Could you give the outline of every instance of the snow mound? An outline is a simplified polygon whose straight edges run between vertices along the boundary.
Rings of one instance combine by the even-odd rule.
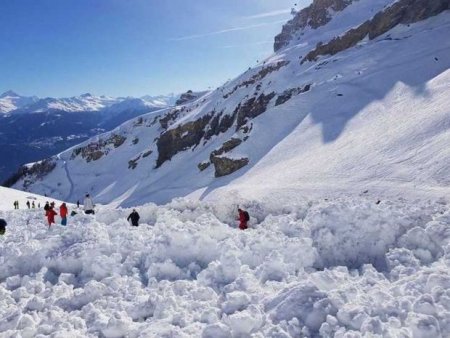
[[[377,202],[369,197],[343,196],[327,200],[299,200],[289,206],[279,209],[273,201],[239,201],[252,217],[249,231],[236,230],[235,204],[223,202],[209,203],[178,199],[164,206],[149,204],[139,208],[142,223],[138,228],[130,227],[125,218],[131,210],[103,208],[94,216],[79,214],[69,218],[68,227],[55,226],[48,231],[41,210],[3,211],[0,215],[8,220],[7,233],[0,240],[0,336],[111,337],[305,337],[384,336],[445,337],[450,331],[450,231],[448,225],[450,215],[445,201],[407,201],[402,199]]]

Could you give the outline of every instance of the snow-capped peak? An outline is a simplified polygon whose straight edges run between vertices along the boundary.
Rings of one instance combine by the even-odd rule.
[[[30,97],[22,96],[18,94],[12,90],[8,90],[0,95],[0,114],[6,114],[30,104],[37,102],[38,98],[34,96]]]

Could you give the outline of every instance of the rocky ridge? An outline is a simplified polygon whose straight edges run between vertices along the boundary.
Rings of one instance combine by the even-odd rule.
[[[295,35],[308,27],[315,29],[328,23],[331,19],[330,11],[338,12],[341,11],[351,4],[355,0],[314,0],[312,4],[296,13],[294,17],[283,26],[282,32],[275,37],[274,48],[275,53],[286,46],[291,42]]]
[[[307,54],[301,62],[311,61],[315,60],[321,55],[334,55],[338,53],[354,46],[366,37],[372,40],[384,34],[396,26],[402,24],[406,25],[421,21],[438,14],[446,10],[450,9],[450,1],[446,0],[399,0],[383,11],[377,14],[370,20],[368,20],[358,27],[350,30],[341,36],[335,38],[325,44],[321,44]]]

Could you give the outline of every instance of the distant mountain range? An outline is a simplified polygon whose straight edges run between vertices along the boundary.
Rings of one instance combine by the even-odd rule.
[[[97,134],[114,128],[124,122],[139,115],[175,105],[180,96],[174,94],[155,96],[148,95],[139,98],[129,97],[123,97],[95,96],[88,93],[78,96],[66,98],[39,98],[35,96],[22,96],[11,90],[0,94],[0,159],[0,183],[17,170],[20,165],[53,155],[84,140]]]
[[[119,111],[132,108],[160,108],[174,105],[179,96],[174,94],[155,96],[144,96],[139,98],[129,97],[123,97],[95,96],[88,93],[77,96],[66,98],[51,98],[53,97],[39,98],[36,96],[22,96],[11,90],[9,90],[0,95],[0,113],[6,114],[29,113],[36,113],[57,111],[74,112],[97,112],[109,108],[109,111]]]

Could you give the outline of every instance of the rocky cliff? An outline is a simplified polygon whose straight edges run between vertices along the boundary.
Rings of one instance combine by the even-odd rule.
[[[360,42],[366,37],[372,40],[384,34],[396,26],[402,24],[406,25],[421,21],[438,14],[450,8],[450,0],[399,0],[391,6],[375,15],[372,19],[368,20],[358,27],[350,30],[341,36],[334,38],[328,43],[319,45],[305,56],[302,62],[315,60],[320,55],[334,55],[355,45]]]
[[[274,48],[275,52],[286,46],[293,40],[295,35],[300,34],[301,36],[301,31],[309,27],[315,29],[328,23],[331,19],[332,10],[336,12],[341,11],[351,4],[355,0],[314,0],[312,4],[296,13],[294,17],[283,26],[282,32],[275,37]]]

